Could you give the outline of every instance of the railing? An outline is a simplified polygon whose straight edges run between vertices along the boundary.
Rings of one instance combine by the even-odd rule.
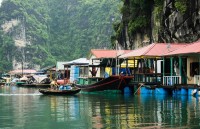
[[[165,85],[171,86],[175,84],[181,84],[181,76],[169,76],[171,74],[167,74],[168,76],[162,76],[162,74],[155,74],[143,73],[145,74],[139,73],[141,74],[134,74],[133,82],[141,83],[139,82],[148,83],[159,83]],[[198,79],[199,83],[200,85],[200,74]]]
[[[181,84],[181,76],[164,76],[163,79],[163,85],[167,85],[171,86],[175,84]]]
[[[153,74],[149,73],[141,73],[137,74],[132,75],[134,76],[133,81],[139,83],[143,82],[144,83],[156,83],[154,82],[158,83],[161,83],[162,75],[163,74],[159,74],[151,73]]]
[[[200,75],[194,75],[194,84],[200,85]]]

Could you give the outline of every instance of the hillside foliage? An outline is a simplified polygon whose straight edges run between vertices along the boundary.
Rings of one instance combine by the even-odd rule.
[[[50,65],[54,65],[56,61],[69,61],[78,58],[83,57],[87,57],[88,53],[91,49],[108,48],[112,48],[110,41],[110,37],[114,32],[112,27],[113,21],[120,21],[120,15],[119,8],[121,4],[120,0],[4,0],[1,5],[0,10],[0,24],[2,25],[6,22],[16,19],[21,21],[21,24],[13,27],[9,32],[3,32],[3,29],[1,29],[0,34],[1,34],[0,41],[1,48],[0,49],[0,56],[1,60],[0,65],[0,70],[3,71],[12,69],[12,62],[15,58],[18,62],[25,61],[29,62],[28,68],[32,68],[35,63],[43,67]],[[30,44],[27,44],[24,48],[20,48],[15,46],[15,41],[16,37],[24,38],[19,36],[18,36],[22,29],[23,26],[25,29],[25,41],[30,42]],[[26,56],[23,58],[21,57]]]

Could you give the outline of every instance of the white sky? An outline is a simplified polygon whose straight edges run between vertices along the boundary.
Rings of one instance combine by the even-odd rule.
[[[1,5],[1,4],[3,0],[0,0],[0,7]]]

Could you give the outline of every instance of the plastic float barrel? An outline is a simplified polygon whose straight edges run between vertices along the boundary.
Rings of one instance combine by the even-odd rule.
[[[155,90],[155,94],[163,95],[167,95],[168,93],[166,89],[162,88],[156,88]]]
[[[180,89],[173,90],[175,91],[175,95],[188,95],[188,90],[184,88],[180,88]]]
[[[188,90],[184,88],[181,88],[181,95],[188,95]]]
[[[188,91],[188,96],[192,96],[195,89],[193,89],[189,88]]]
[[[199,97],[199,93],[198,89],[193,89],[192,94],[194,97]]]
[[[140,94],[147,94],[148,93],[148,89],[145,87],[141,87],[140,90]]]
[[[142,86],[140,89],[140,94],[152,94],[152,90],[146,86]]]
[[[181,95],[181,89],[175,89],[174,91],[174,95]]]

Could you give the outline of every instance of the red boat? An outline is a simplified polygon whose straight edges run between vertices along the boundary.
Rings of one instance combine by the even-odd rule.
[[[76,84],[74,85],[79,88],[83,91],[90,92],[96,91],[111,90],[121,90],[121,91],[123,90],[125,86],[127,86],[129,82],[133,79],[133,76],[119,76],[121,75],[117,76],[115,75],[114,77],[114,75],[107,78],[103,79],[102,79],[99,81],[95,83],[86,85]],[[95,79],[95,77],[91,78],[89,79]]]

